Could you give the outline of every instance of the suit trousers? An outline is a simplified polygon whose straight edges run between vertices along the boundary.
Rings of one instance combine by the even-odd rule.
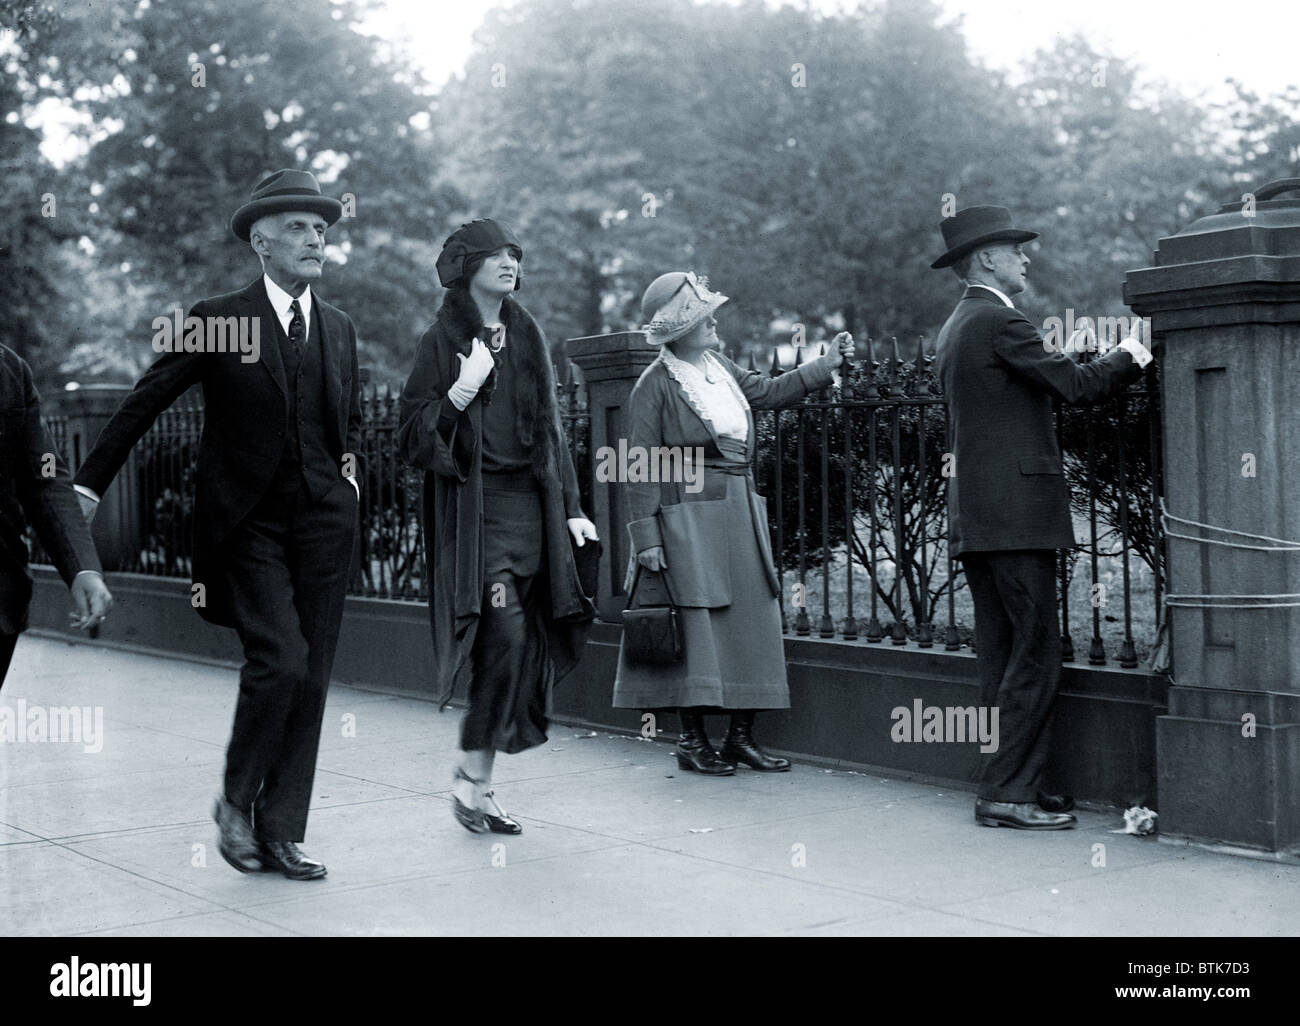
[[[314,501],[304,481],[296,491],[269,492],[221,546],[232,607],[245,658],[240,675],[240,689],[226,761],[225,795],[234,806],[252,814],[255,833],[264,840],[302,841],[305,833],[326,695],[341,623],[358,518],[358,498],[352,485],[341,477],[322,499]]]
[[[1040,790],[1048,756],[1061,668],[1061,652],[1056,593],[1056,551],[1051,549],[964,553],[961,557],[974,602],[976,652],[983,708],[998,709],[998,746],[995,752],[982,753],[979,797],[989,801],[1020,803],[1035,801]]]
[[[2,687],[18,640],[18,634],[0,633],[0,687]]]

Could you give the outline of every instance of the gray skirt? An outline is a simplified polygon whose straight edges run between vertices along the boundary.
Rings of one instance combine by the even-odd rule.
[[[730,555],[732,604],[719,608],[679,607],[685,638],[685,659],[671,667],[630,664],[621,645],[612,705],[617,708],[650,709],[703,706],[725,709],[789,709],[789,697],[779,604],[772,594],[758,545],[751,532],[739,531],[734,535]],[[729,478],[728,499],[736,501],[738,522],[748,519],[748,482],[742,477]],[[654,575],[643,571],[637,599]],[[672,581],[672,558],[670,554],[668,575],[670,588]]]

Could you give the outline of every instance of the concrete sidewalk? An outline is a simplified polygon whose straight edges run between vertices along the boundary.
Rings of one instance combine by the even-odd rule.
[[[433,703],[342,686],[330,690],[306,852],[328,864],[328,879],[304,884],[269,874],[242,876],[221,860],[209,812],[219,785],[238,683],[232,669],[23,636],[0,701],[12,713],[76,706],[102,710],[103,737],[60,743],[0,742],[0,934],[9,935],[1164,935],[1294,935],[1300,932],[1300,867],[1210,853],[1117,833],[1119,815],[1083,811],[1076,830],[1036,834],[974,825],[971,795],[917,783],[799,765],[790,773],[710,779],[677,771],[672,746],[555,724],[548,745],[497,762],[499,800],[526,827],[521,836],[470,835],[452,820],[449,796],[460,711],[439,712]]]

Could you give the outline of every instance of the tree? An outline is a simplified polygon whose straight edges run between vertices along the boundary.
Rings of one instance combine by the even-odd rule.
[[[59,18],[49,5],[18,0],[0,0],[0,42],[9,35],[12,45],[0,48],[5,73],[0,80],[0,167],[5,185],[0,192],[0,307],[6,311],[6,331],[1,341],[31,362],[39,385],[44,384],[52,346],[70,298],[62,273],[66,266],[65,244],[73,235],[68,219],[58,219],[59,175],[40,152],[40,134],[23,121],[24,112],[36,94],[40,62],[59,26]]]
[[[328,234],[330,264],[319,287],[322,297],[346,310],[357,323],[363,362],[375,365],[378,378],[400,379],[408,368],[416,337],[428,321],[435,244],[458,200],[435,181],[437,157],[427,127],[429,88],[376,40],[358,32],[370,0],[307,3],[292,8],[250,0],[141,0],[127,4],[86,5],[69,12],[57,39],[47,92],[90,118],[84,136],[89,148],[80,168],[85,190],[64,202],[85,233],[102,273],[85,312],[85,343],[73,356],[69,370],[102,368],[115,362],[141,367],[151,359],[152,320],[205,296],[239,287],[258,273],[254,254],[228,230],[229,219],[260,177],[282,166],[310,167],[326,192],[354,202]]]

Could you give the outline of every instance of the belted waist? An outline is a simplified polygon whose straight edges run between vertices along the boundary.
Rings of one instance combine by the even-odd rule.
[[[749,476],[752,466],[747,462],[739,462],[710,458],[705,458],[697,464],[715,472],[739,476]]]

